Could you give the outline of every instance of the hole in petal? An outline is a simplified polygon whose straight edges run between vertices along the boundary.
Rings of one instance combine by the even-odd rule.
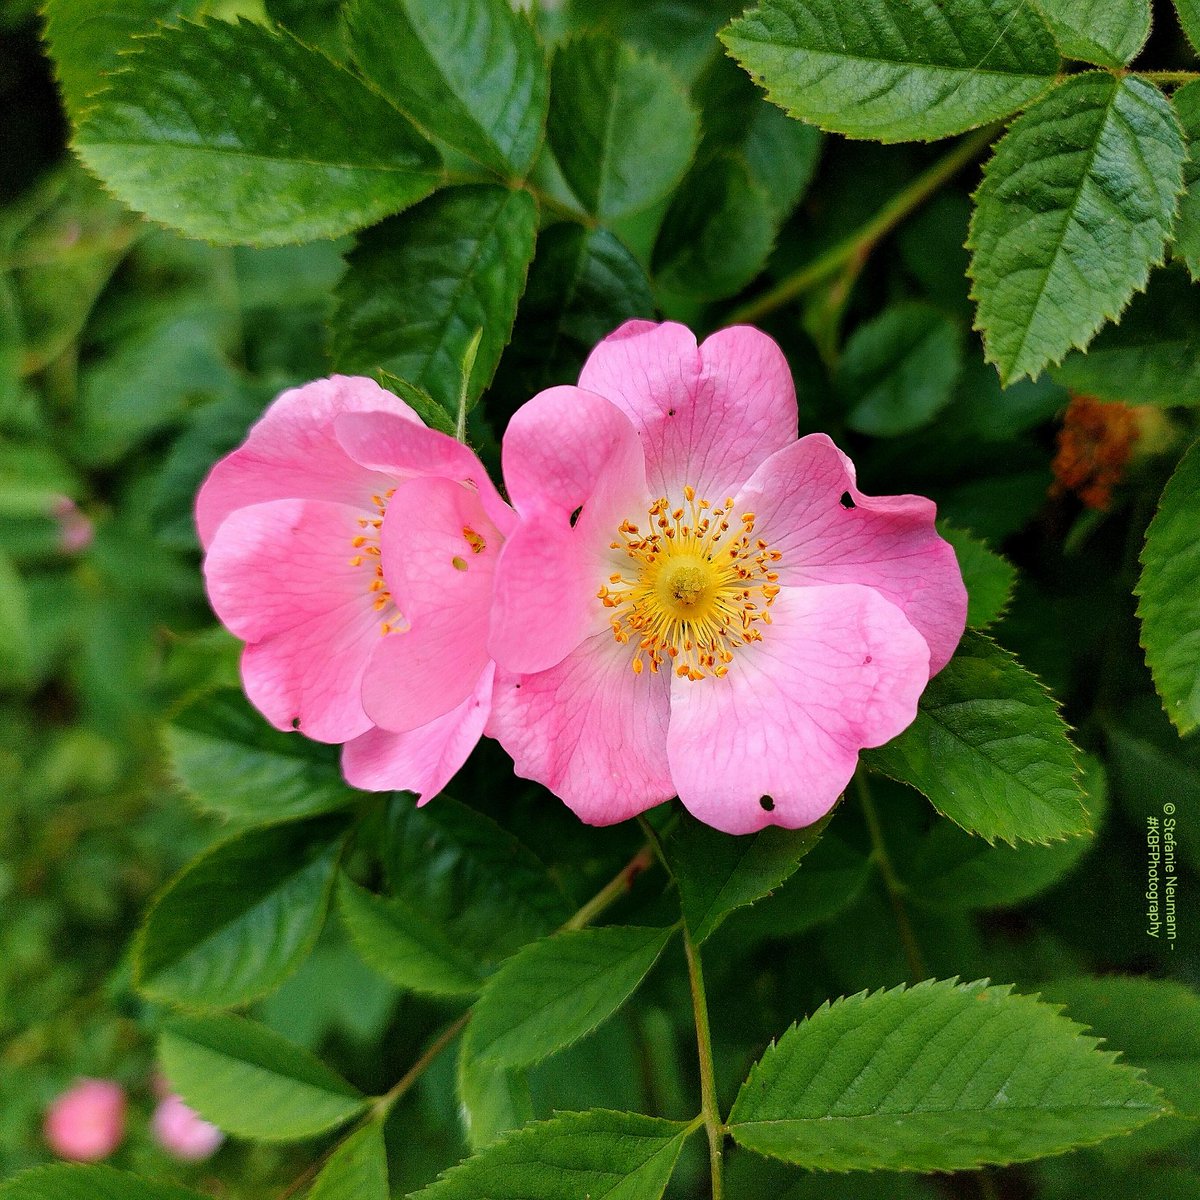
[[[298,715],[291,720],[291,726],[293,730],[299,730],[301,725],[301,719]]]
[[[839,502],[844,509],[854,509],[856,506],[853,498],[850,493],[847,491],[842,493]]]
[[[872,656],[868,654],[864,659],[864,665],[869,665],[872,661]]]
[[[760,799],[759,803],[763,810],[769,812],[774,811],[775,807],[775,803],[772,797],[768,795],[763,795]]]
[[[570,526],[574,528],[582,512],[582,506],[578,506],[571,514],[569,520]]]
[[[667,415],[670,417],[673,417],[677,411],[673,408],[669,408]]]

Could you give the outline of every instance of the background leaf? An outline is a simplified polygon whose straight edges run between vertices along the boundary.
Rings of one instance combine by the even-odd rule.
[[[379,1121],[372,1121],[352,1134],[335,1150],[321,1170],[307,1195],[307,1200],[389,1200],[391,1193],[389,1188],[387,1156],[382,1125]]]
[[[1174,0],[1174,5],[1182,28],[1193,50],[1200,54],[1200,0]]]
[[[363,1110],[367,1102],[358,1092],[314,1056],[265,1027],[229,1014],[175,1019],[165,1027],[158,1044],[163,1068],[171,1085],[194,1110],[229,1134],[268,1141],[304,1139],[345,1123]]]
[[[1114,0],[1102,6],[1093,5],[1089,0],[1036,0],[1037,5],[1053,31],[1056,41],[1065,56],[1109,67],[1120,67],[1130,62],[1142,47],[1150,33],[1151,11],[1149,0]]]
[[[464,353],[478,329],[484,332],[470,376],[467,404],[473,405],[490,381],[510,332],[533,253],[538,209],[529,193],[488,186],[449,188],[412,211],[362,234],[347,260],[348,270],[338,289],[338,306],[332,321],[334,363],[344,372],[366,374],[382,369],[423,388],[452,416],[457,411]]]
[[[135,944],[135,973],[140,990],[155,999],[201,1006],[231,1006],[264,995],[284,980],[312,949],[325,918],[345,827],[342,819],[329,817],[251,830],[211,849],[184,869],[151,908]]]
[[[442,1179],[413,1195],[412,1200],[575,1200],[584,1195],[590,1200],[660,1200],[688,1132],[682,1124],[626,1113],[596,1111],[560,1115],[551,1120],[527,1126],[446,1173]]]
[[[1159,90],[1138,78],[1089,73],[1072,77],[1017,119],[997,146],[979,190],[968,243],[974,254],[970,269],[987,359],[995,363],[1004,383],[1058,362],[1071,347],[1084,347],[1106,319],[1114,319],[1146,281],[1151,266],[1162,261],[1164,241],[1172,225],[1186,154],[1177,120]]]
[[[361,799],[361,795],[344,783],[336,750],[296,734],[275,730],[250,706],[240,691],[226,689],[204,696],[185,707],[166,728],[164,736],[173,769],[184,786],[204,809],[223,815],[234,822],[254,824],[274,823],[342,808]]]
[[[984,1164],[1023,1161],[1103,1139],[1146,1123],[1164,1111],[1159,1093],[1138,1074],[1080,1034],[1080,1028],[1032,998],[1011,994],[1009,987],[929,981],[907,988],[861,994],[825,1005],[769,1048],[743,1085],[730,1116],[731,1133],[740,1144],[811,1169],[841,1170],[882,1168],[929,1171],[964,1169]]]
[[[1085,832],[1089,828],[1075,767],[1074,750],[1055,703],[1037,679],[1023,670],[1011,656],[982,635],[967,633],[950,663],[932,680],[921,699],[917,718],[908,730],[882,748],[863,752],[867,764],[924,793],[941,813],[987,840],[1043,842]]]
[[[200,1194],[168,1183],[146,1180],[103,1165],[61,1165],[44,1167],[25,1172],[0,1184],[0,1196],[7,1200],[202,1200]]]
[[[1004,557],[992,550],[981,540],[964,531],[939,521],[938,533],[953,546],[968,593],[967,627],[981,630],[997,620],[1008,606],[1016,580],[1016,570]]]
[[[543,137],[549,81],[543,53],[529,19],[502,0],[462,0],[450,9],[438,0],[356,0],[347,10],[347,22],[356,60],[366,76],[396,105],[424,128],[496,172],[526,174]]]
[[[547,136],[566,180],[587,211],[606,221],[643,208],[665,195],[680,179],[692,158],[698,135],[698,119],[685,93],[659,63],[604,35],[590,34],[577,37],[558,48],[552,62],[551,97]]]
[[[613,1014],[634,992],[660,956],[674,930],[611,926],[594,929],[568,930],[531,944],[505,963],[487,983],[474,1009],[463,1053],[511,1067],[527,1066],[580,1039]]]
[[[32,669],[32,659],[30,651],[31,635],[31,618],[25,586],[8,555],[0,548],[0,687],[19,687],[29,682]]]
[[[1200,521],[1200,442],[1188,450],[1163,492],[1158,510],[1150,525],[1141,557],[1143,569],[1137,590],[1145,656],[1167,713],[1182,735],[1193,732],[1200,724],[1200,591],[1195,584],[1200,577],[1200,540],[1196,539]]]
[[[947,0],[942,4],[914,4],[899,0],[867,0],[848,9],[811,0],[766,0],[727,28],[720,36],[732,55],[767,92],[768,98],[797,118],[848,136],[890,142],[944,137],[998,119],[1030,102],[1050,85],[1060,65],[1054,42],[1037,11],[1020,0]]]
[[[438,183],[439,156],[402,115],[347,71],[285,34],[276,36],[251,22],[215,22],[183,25],[140,40],[135,68],[112,75],[112,85],[82,121],[74,145],[88,166],[128,205],[190,236],[225,244],[240,242],[269,245],[334,236],[368,225],[427,196]]]
[[[461,1047],[458,1057],[458,1095],[467,1141],[472,1151],[476,1152],[493,1143],[504,1133],[533,1121],[534,1109],[527,1072],[523,1069],[498,1067],[494,1062],[475,1059]]]
[[[1189,150],[1189,156],[1184,168],[1184,193],[1181,197],[1174,231],[1175,249],[1184,259],[1194,281],[1200,275],[1200,177],[1200,79],[1177,89],[1172,93],[1171,102],[1182,127]]]

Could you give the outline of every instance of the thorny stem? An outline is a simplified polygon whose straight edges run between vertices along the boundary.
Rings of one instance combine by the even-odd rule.
[[[780,281],[766,292],[735,309],[728,317],[726,324],[753,322],[780,307],[836,273],[846,264],[855,260],[865,261],[878,242],[978,155],[1000,131],[1000,125],[990,125],[967,136],[904,188],[861,227],[814,259]]]
[[[888,853],[881,826],[864,769],[860,768],[854,775],[856,791],[865,817],[873,848],[873,857],[884,883],[894,912],[898,930],[908,963],[912,983],[929,977],[904,901],[904,888],[894,868]]]
[[[712,1200],[723,1200],[723,1146],[725,1130],[718,1105],[708,1010],[700,954],[685,923],[683,927],[683,936],[693,1005],[698,1047],[701,1093],[702,1116],[708,1138],[712,1187]]]

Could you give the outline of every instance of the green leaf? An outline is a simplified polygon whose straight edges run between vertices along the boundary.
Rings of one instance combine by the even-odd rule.
[[[1186,153],[1177,120],[1162,93],[1140,78],[1088,73],[1072,77],[1016,120],[996,148],[977,193],[968,246],[974,251],[970,270],[986,354],[1006,383],[1060,361],[1068,349],[1085,347],[1104,321],[1119,315],[1135,291],[1144,287],[1152,265],[1162,262],[1164,243],[1173,221]]]
[[[554,224],[539,234],[537,250],[517,314],[511,345],[505,352],[496,386],[522,401],[553,384],[573,382],[588,355],[597,343],[628,319],[653,317],[654,302],[644,269],[627,249],[611,232],[570,222]]]
[[[660,956],[672,934],[673,929],[612,926],[593,929],[569,930],[530,944],[505,963],[487,983],[475,1007],[466,1036],[464,1054],[509,1066],[528,1066],[582,1038],[617,1011],[635,991]]]
[[[473,995],[479,990],[481,979],[477,962],[450,941],[438,927],[426,921],[402,900],[376,896],[342,876],[338,888],[339,911],[354,944],[362,959],[397,986],[416,993],[437,996]]]
[[[741,1089],[730,1116],[731,1134],[742,1145],[813,1170],[887,1169],[945,1171],[1024,1161],[1088,1144],[1140,1126],[1164,1111],[1158,1091],[1052,1008],[1002,986],[930,980],[912,987],[860,994],[825,1005],[769,1048]]]
[[[538,206],[527,192],[487,186],[448,188],[412,211],[364,233],[348,257],[348,270],[338,289],[338,305],[332,320],[334,361],[341,371],[368,374],[382,369],[424,389],[453,419],[458,407],[463,357],[478,328],[485,330],[471,374],[467,400],[473,405],[490,381],[509,336],[534,249]]]
[[[456,419],[449,414],[446,409],[432,398],[427,391],[382,369],[377,369],[375,375],[381,385],[401,398],[413,409],[426,425],[453,437],[456,433]]]
[[[185,867],[153,904],[133,948],[135,977],[141,992],[156,1000],[215,1007],[237,1005],[266,994],[289,976],[312,949],[325,918],[345,828],[342,818],[324,818],[250,830],[213,848]]]
[[[846,421],[851,429],[878,437],[890,437],[914,431],[928,424],[951,401],[963,361],[962,335],[957,322],[929,304],[909,301],[892,305],[876,318],[860,325],[847,341],[838,366],[837,387],[848,409]]]
[[[1175,8],[1183,31],[1194,52],[1200,53],[1200,0],[1174,0]]]
[[[996,120],[1029,103],[1050,86],[1060,66],[1053,38],[1035,9],[1021,0],[948,0],[944,3],[912,3],[908,0],[865,0],[848,8],[816,0],[766,0],[720,34],[730,53],[767,92],[768,98],[797,118],[831,131],[885,142],[937,139]]]
[[[1189,156],[1184,168],[1185,191],[1180,200],[1174,233],[1175,249],[1184,259],[1193,279],[1200,279],[1200,81],[1195,81],[1175,90],[1171,98],[1189,149]]]
[[[678,886],[683,916],[695,944],[704,942],[734,910],[751,904],[772,892],[798,869],[804,856],[817,845],[827,821],[793,831],[772,826],[750,836],[731,837],[686,816],[672,833],[664,847]]]
[[[900,869],[913,900],[922,905],[951,910],[974,910],[1019,905],[1049,888],[1069,873],[1094,846],[1094,837],[1076,837],[1046,845],[990,845],[947,821],[939,821]],[[1106,806],[1105,774],[1096,759],[1089,761],[1085,777],[1088,795],[1088,814],[1094,828],[1099,828]]]
[[[542,140],[549,84],[544,55],[530,20],[503,0],[460,0],[451,10],[440,0],[356,0],[347,10],[347,24],[358,65],[378,89],[420,126],[495,171],[522,176],[528,172]]]
[[[458,1095],[461,1114],[469,1147],[476,1152],[493,1143],[504,1133],[533,1121],[534,1109],[527,1072],[523,1069],[498,1067],[494,1062],[474,1059],[468,1053],[460,1052],[458,1056]]]
[[[950,663],[931,681],[920,701],[917,718],[907,731],[883,747],[863,753],[867,764],[925,794],[942,814],[987,840],[1046,842],[1089,831],[1088,815],[1083,805],[1072,743],[1052,697],[1035,677],[1025,671],[1012,656],[981,634],[967,633]]]
[[[1072,390],[1101,399],[1138,404],[1177,405],[1200,405],[1200,293],[1180,266],[1154,271],[1145,293],[1135,296],[1119,325],[1104,327],[1084,353],[1073,351],[1052,371],[1053,379]]]
[[[1169,717],[1183,736],[1200,727],[1200,587],[1200,539],[1196,538],[1200,522],[1200,441],[1186,453],[1163,492],[1157,512],[1148,529],[1141,559],[1143,570],[1135,593],[1139,596],[1138,613],[1142,623],[1141,640],[1156,687]]]
[[[439,1181],[412,1195],[411,1200],[582,1200],[660,1200],[690,1128],[682,1124],[633,1114],[597,1110],[589,1112],[561,1114],[551,1120],[529,1125],[447,1172]]]
[[[682,176],[695,152],[699,120],[685,93],[658,62],[603,34],[580,35],[556,49],[552,66],[548,138],[566,180],[587,211],[605,221],[642,209],[666,195]]]
[[[300,1140],[332,1129],[360,1114],[368,1103],[360,1093],[308,1051],[296,1046],[266,1027],[237,1016],[224,1014],[173,1019],[164,1027],[159,1044],[160,1059],[170,1084],[192,1108],[224,1131],[235,1136],[270,1141]]]
[[[253,824],[274,823],[342,808],[362,798],[342,778],[336,749],[270,726],[238,690],[224,689],[193,701],[166,727],[164,738],[173,769],[180,781],[201,807],[239,823]]]
[[[0,548],[0,688],[20,687],[31,679],[33,664],[30,648],[32,643],[31,616],[24,584],[13,563],[6,553]]]
[[[1034,0],[1050,27],[1063,54],[1067,57],[1117,69],[1131,61],[1142,47],[1150,33],[1151,21],[1151,8],[1149,0],[1111,0],[1100,6],[1089,0]]]
[[[558,928],[570,914],[570,908],[544,864],[521,841],[490,818],[446,796],[423,808],[417,808],[409,796],[399,793],[389,806],[384,852],[390,892],[401,899],[428,924],[441,929],[449,941],[471,955],[481,971],[486,971],[527,943]]]
[[[126,3],[114,4],[109,0],[46,0],[43,7],[46,19],[46,34],[65,106],[72,119],[77,121],[87,108],[87,100],[104,88],[109,79],[125,62],[126,53],[137,46],[134,39],[154,32],[160,23],[194,15],[202,6],[202,0],[130,0]]]
[[[426,197],[438,185],[439,156],[398,111],[346,70],[284,33],[276,36],[257,24],[213,22],[164,29],[137,42],[141,49],[82,120],[74,145],[86,164],[128,205],[190,236],[225,244],[244,242],[266,245],[331,237],[371,224]]]
[[[0,1196],[5,1200],[205,1200],[200,1194],[171,1184],[148,1180],[105,1166],[90,1166],[57,1164],[26,1171],[0,1184]]]
[[[307,1195],[307,1200],[390,1200],[387,1157],[382,1124],[377,1121],[372,1121],[346,1139],[325,1163]]]
[[[968,594],[967,624],[969,628],[982,629],[999,619],[1009,604],[1016,581],[1016,570],[1008,560],[988,547],[984,541],[940,521],[937,531],[954,549]]]
[[[761,272],[770,253],[776,229],[776,210],[765,188],[752,178],[744,158],[724,152],[699,161],[688,174],[672,200],[654,248],[653,268],[660,287],[703,300],[716,300],[735,294]]]

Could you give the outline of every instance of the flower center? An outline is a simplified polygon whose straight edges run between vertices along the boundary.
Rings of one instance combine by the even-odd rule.
[[[725,676],[737,648],[763,638],[758,625],[771,623],[769,609],[779,591],[774,566],[783,556],[754,534],[755,513],[743,513],[734,521],[732,498],[715,508],[689,486],[684,488],[685,505],[672,509],[666,496],[649,506],[647,531],[628,519],[622,522],[611,548],[627,556],[596,595],[612,613],[611,624],[617,642],[634,644],[632,670],[640,675],[647,663],[653,674],[667,661],[678,676],[694,680]]]
[[[373,597],[373,608],[381,617],[380,633],[383,637],[402,626],[399,612],[385,583],[381,561],[380,532],[388,502],[396,490],[394,486],[381,495],[374,495],[372,499],[377,516],[358,518],[357,524],[361,532],[350,540],[355,553],[349,560],[350,567],[370,566],[371,570],[366,588]]]

